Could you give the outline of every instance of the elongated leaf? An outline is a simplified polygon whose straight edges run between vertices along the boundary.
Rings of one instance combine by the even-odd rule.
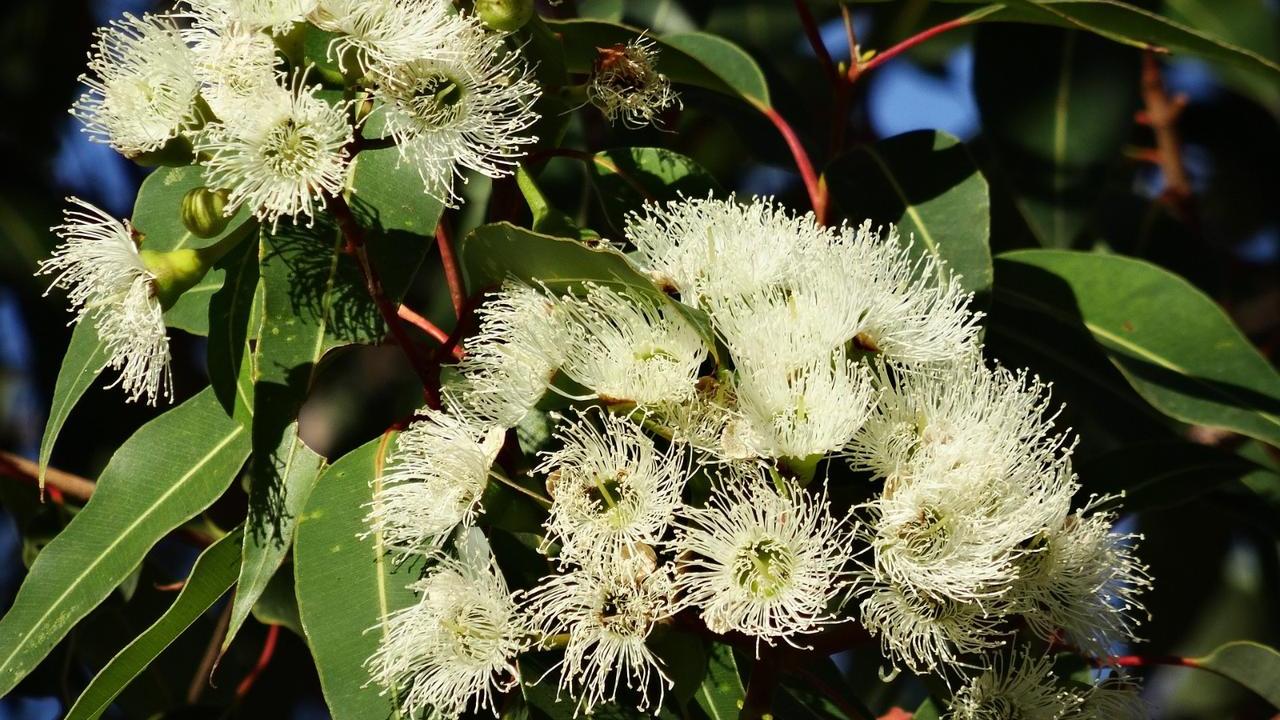
[[[590,245],[574,240],[535,233],[508,223],[497,223],[479,227],[464,239],[459,251],[459,257],[471,292],[497,287],[509,277],[545,284],[549,289],[562,292],[581,292],[588,282],[640,294],[672,305],[700,330],[710,349],[715,349],[714,337],[705,314],[671,299],[663,293],[645,276],[638,272],[626,257],[614,248],[602,244]]]
[[[272,456],[273,484],[265,501],[252,503],[243,542],[243,561],[240,568],[230,621],[222,648],[224,652],[267,588],[291,547],[297,518],[304,506],[325,464],[324,459],[309,448],[298,435],[296,421],[286,429],[282,445]]]
[[[1209,655],[1191,660],[1193,666],[1210,671],[1232,680],[1260,695],[1276,709],[1280,709],[1280,652],[1274,648],[1254,642],[1239,641],[1225,644],[1217,648]]]
[[[1082,231],[1102,193],[1105,177],[1129,137],[1138,100],[1139,53],[1086,32],[1049,27],[990,25],[979,29],[975,42],[975,96],[982,119],[983,134],[1013,190],[1017,207],[1042,246],[1069,248]]]
[[[248,434],[243,427],[226,416],[210,389],[205,391],[145,425],[119,448],[102,473],[91,501],[41,553],[24,582],[11,609],[0,621],[0,695],[6,694],[43,659],[72,626],[100,603],[137,565],[160,538],[207,507],[225,491],[242,466],[249,452]]]
[[[115,699],[133,680],[227,591],[235,581],[239,560],[240,532],[239,528],[208,547],[197,560],[177,597],[160,618],[119,653],[95,676],[67,714],[67,720],[93,720],[101,716]]]
[[[709,648],[707,673],[695,696],[698,706],[713,720],[730,720],[738,717],[745,700],[745,690],[740,677],[732,647],[725,644],[715,643]]]
[[[279,625],[287,628],[301,638],[305,639],[294,590],[294,573],[291,565],[286,564],[272,576],[265,589],[251,611],[255,619],[266,625]]]
[[[1211,37],[1254,52],[1272,62],[1280,61],[1280,27],[1267,0],[1165,0],[1165,14],[1185,26],[1194,28]],[[1225,82],[1246,95],[1251,96],[1274,114],[1280,113],[1280,83],[1267,71],[1219,62],[1218,66]]]
[[[1227,428],[1272,444],[1280,444],[1280,376],[1247,340],[1216,303],[1181,278],[1146,262],[1124,257],[1065,251],[1029,250],[1002,254],[996,259],[997,293],[1009,302],[1066,323],[1084,326],[1138,393],[1161,412],[1184,422]]]
[[[338,460],[322,474],[299,521],[295,541],[294,569],[298,608],[319,675],[326,702],[335,720],[363,720],[367,718],[400,718],[399,703],[394,693],[383,694],[371,683],[363,664],[377,648],[389,614],[413,602],[414,594],[406,587],[418,577],[414,568],[396,565],[386,552],[379,535],[365,535],[367,529],[364,519],[380,482],[384,456],[392,437],[373,440]]]
[[[132,222],[136,230],[142,234],[142,247],[149,250],[164,251],[211,246],[234,235],[247,233],[254,224],[249,210],[242,208],[230,219],[221,233],[209,238],[202,238],[190,232],[182,222],[181,213],[182,200],[189,190],[204,186],[203,170],[198,166],[160,167],[143,181],[136,198]],[[221,262],[165,312],[166,325],[198,335],[206,335],[208,331],[208,310],[211,297],[223,284],[227,272]]]
[[[707,171],[690,158],[662,148],[632,147],[606,151],[595,154],[589,167],[592,179],[605,212],[614,228],[620,232],[624,227],[626,214],[638,210],[646,203],[660,203],[678,199],[681,195],[694,198],[702,198],[722,192],[719,184]]]
[[[648,37],[658,45],[657,69],[675,82],[697,86],[745,100],[753,105],[768,107],[771,103],[767,83],[759,67],[747,53],[728,40],[705,33],[682,33],[656,38]],[[598,55],[597,49],[630,42],[642,37],[642,31],[626,25],[595,20],[575,20],[547,22],[551,29],[560,36],[564,45],[567,70],[574,73],[590,73]]]
[[[210,323],[206,353],[208,372],[212,388],[227,413],[247,425],[251,421],[253,413],[253,380],[248,366],[251,362],[248,339],[258,331],[250,328],[254,301],[259,283],[258,243],[246,241],[243,246],[233,251],[220,263],[226,267],[227,281],[211,298],[209,306]]]
[[[86,319],[75,326],[58,374],[49,414],[41,441],[38,458],[39,482],[43,489],[46,473],[53,449],[62,428],[75,405],[100,374],[108,358],[105,346],[100,341],[92,322]]]
[[[1130,511],[1163,508],[1188,502],[1228,483],[1241,481],[1254,473],[1269,473],[1267,469],[1241,456],[1208,446],[1187,443],[1129,446],[1080,461],[1075,467],[1086,491],[1100,495],[1124,493],[1123,497],[1117,497],[1110,504]]]
[[[353,171],[351,204],[356,213],[368,227],[376,228],[380,234],[395,231],[402,231],[433,238],[443,208],[442,202],[425,193],[425,187],[414,165],[400,160],[399,152],[395,147],[361,152],[357,156]]]
[[[825,174],[832,198],[851,222],[858,223],[869,218],[876,225],[895,222],[904,242],[912,242],[919,252],[932,251],[945,259],[950,271],[961,274],[965,288],[981,293],[990,287],[992,274],[990,248],[990,204],[987,184],[965,147],[958,139],[939,131],[915,131],[858,148],[832,162]]]

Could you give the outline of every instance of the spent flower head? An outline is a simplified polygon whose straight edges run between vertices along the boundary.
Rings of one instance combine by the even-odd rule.
[[[641,38],[627,43],[597,49],[598,54],[586,89],[588,100],[601,111],[610,123],[620,122],[627,127],[638,128],[648,125],[659,126],[661,113],[672,106],[682,106],[678,96],[674,91],[667,77],[655,69],[658,53],[652,40]]]

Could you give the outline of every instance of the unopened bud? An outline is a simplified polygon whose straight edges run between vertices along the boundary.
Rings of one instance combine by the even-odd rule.
[[[181,218],[185,227],[196,236],[203,238],[213,237],[221,233],[226,227],[230,218],[224,213],[228,197],[227,190],[216,190],[205,187],[198,187],[187,192],[181,203]]]
[[[494,30],[505,32],[512,32],[521,28],[532,18],[534,11],[532,0],[476,0],[474,7],[476,15],[480,17],[486,26]]]

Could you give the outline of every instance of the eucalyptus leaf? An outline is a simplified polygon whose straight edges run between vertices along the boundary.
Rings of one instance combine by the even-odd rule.
[[[86,318],[75,326],[58,372],[48,417],[42,437],[38,456],[39,482],[42,489],[53,448],[66,421],[76,404],[101,373],[109,358],[105,346],[100,340],[91,319]]]
[[[1194,667],[1210,671],[1234,681],[1256,693],[1270,703],[1274,709],[1280,710],[1280,668],[1280,650],[1255,642],[1238,641],[1222,645],[1206,656],[1190,659],[1189,664]]]
[[[708,651],[707,672],[695,695],[698,706],[712,720],[730,720],[738,717],[745,701],[745,691],[737,665],[732,647],[721,643],[713,643]]]
[[[595,153],[588,167],[603,209],[613,227],[620,232],[625,228],[627,213],[638,211],[646,203],[656,204],[677,200],[681,197],[700,198],[723,194],[723,190],[711,174],[690,158],[670,150],[654,147],[629,147]]]
[[[12,607],[0,622],[0,695],[6,694],[39,663],[79,620],[105,599],[138,564],[158,540],[214,502],[223,493],[240,470],[250,450],[246,429],[225,415],[212,391],[208,389],[143,426],[118,449],[98,479],[92,500],[41,553],[21,587]]]

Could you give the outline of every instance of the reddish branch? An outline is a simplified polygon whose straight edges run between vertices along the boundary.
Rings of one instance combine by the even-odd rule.
[[[839,74],[833,61],[822,39],[821,34],[814,17],[804,0],[794,0],[796,11],[806,36],[825,72],[833,84],[838,86],[840,82]]]
[[[940,24],[927,29],[902,41],[883,51],[878,52],[866,62],[854,62],[848,70],[847,76],[850,82],[854,81],[864,73],[881,65],[908,50],[934,37],[954,29],[966,26],[974,22],[977,18],[971,14]]]
[[[357,259],[369,293],[392,334],[421,380],[425,399],[428,406],[437,409],[441,406],[435,374],[410,339],[396,308],[386,296],[376,269],[369,260],[363,232],[350,207],[343,197],[337,196],[330,199],[329,207],[344,237],[347,252]]]
[[[55,468],[46,468],[46,483],[56,503],[61,501],[59,493],[87,503],[97,486],[93,481]],[[30,483],[38,486],[38,467],[36,463],[9,452],[0,451],[0,472]]]
[[[396,311],[399,318],[417,327],[443,345],[449,345],[451,336],[426,318],[402,303]],[[457,361],[462,359],[462,351],[460,347],[453,346],[448,349]]]
[[[817,175],[808,154],[795,131],[775,109],[762,103],[752,102],[755,107],[772,122],[782,136],[792,154],[810,199],[811,205],[819,223],[825,223],[826,207],[826,197],[825,184]]]
[[[436,228],[436,239],[442,265],[450,293],[450,297],[455,311],[455,317],[461,317],[465,303],[466,295],[463,280],[455,256],[453,247],[446,224],[445,218],[442,216]]]
[[[280,625],[269,625],[263,647],[254,666],[237,687],[235,694],[236,702],[241,702],[248,694],[260,676],[269,665],[274,654],[280,629]]]
[[[1154,135],[1156,146],[1152,159],[1161,169],[1165,183],[1162,198],[1184,221],[1193,224],[1195,220],[1191,184],[1181,155],[1181,142],[1176,124],[1187,103],[1185,94],[1170,98],[1164,85],[1159,63],[1154,52],[1148,50],[1143,52],[1143,61],[1141,81],[1144,109],[1138,116],[1138,121],[1150,126]]]

